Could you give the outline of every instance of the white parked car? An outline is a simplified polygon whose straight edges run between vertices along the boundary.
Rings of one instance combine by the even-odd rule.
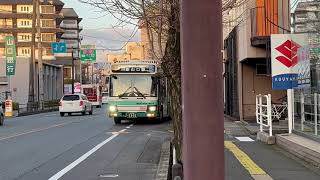
[[[2,103],[0,101],[0,125],[1,127],[4,123],[4,112],[2,107]]]
[[[93,107],[91,102],[89,102],[88,98],[83,94],[68,94],[70,95],[65,95],[61,98],[60,102],[59,107],[60,116],[64,116],[67,112],[69,116],[70,115],[73,113],[82,113],[82,115],[84,115],[88,112],[91,116],[93,112]]]
[[[108,102],[109,97],[109,93],[107,92],[103,92],[102,95],[102,104],[107,104]]]

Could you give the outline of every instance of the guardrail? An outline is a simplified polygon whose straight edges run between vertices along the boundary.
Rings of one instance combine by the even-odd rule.
[[[18,107],[17,112],[18,110],[18,114],[25,113],[32,113],[44,111],[53,110],[58,108],[59,106],[59,100],[49,100],[51,101],[34,102],[29,103],[25,104],[19,104]]]
[[[264,127],[267,127],[269,131],[269,136],[272,136],[272,109],[271,98],[271,94],[265,95],[261,95],[261,94],[256,96],[256,118],[257,122],[260,126],[260,132],[262,132],[264,131]]]
[[[58,110],[59,104],[59,100],[48,100],[50,101],[34,102],[33,102],[25,104],[20,104],[13,102],[13,109],[16,115],[19,116],[28,115],[37,113],[46,112],[57,110]],[[2,105],[0,101],[0,104],[4,110],[5,105],[3,100]]]

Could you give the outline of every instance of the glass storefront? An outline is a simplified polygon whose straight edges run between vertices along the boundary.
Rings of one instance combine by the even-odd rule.
[[[298,87],[294,91],[295,99],[294,110],[295,108],[294,125],[294,130],[305,133],[311,135],[316,136],[320,135],[320,125],[319,127],[320,121],[320,34],[316,33],[306,33],[305,36],[307,43],[300,47],[299,47],[297,52],[298,62],[296,66],[298,74]]]

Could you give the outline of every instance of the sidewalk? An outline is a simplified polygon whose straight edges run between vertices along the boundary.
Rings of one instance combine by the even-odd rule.
[[[276,134],[288,133],[288,126],[287,121],[282,120],[280,121],[275,121],[272,123],[273,133]],[[241,124],[246,130],[250,132],[251,135],[256,135],[259,130],[260,132],[260,125],[258,123],[254,122],[249,122],[251,123],[245,122],[241,122]],[[268,130],[265,128],[264,126],[264,130]]]
[[[250,179],[258,179],[263,177],[267,179],[296,180],[306,179],[309,180],[316,180],[320,179],[320,176],[316,167],[306,166],[299,160],[292,158],[291,154],[275,145],[267,145],[261,142],[255,141],[255,137],[252,133],[258,129],[258,126],[252,124],[244,125],[240,121],[235,122],[225,118],[225,142],[228,142],[225,145],[225,164],[226,178],[227,180]],[[248,131],[250,127],[252,131]]]

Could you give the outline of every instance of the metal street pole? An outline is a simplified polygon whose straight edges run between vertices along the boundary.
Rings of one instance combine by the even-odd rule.
[[[75,74],[74,59],[74,47],[72,47],[72,94],[74,94],[74,86],[75,76],[74,78]]]
[[[44,84],[43,77],[43,70],[42,53],[42,46],[41,41],[42,43],[41,33],[41,29],[40,4],[40,0],[37,0],[37,29],[38,47],[38,77],[39,81],[38,86],[39,90],[38,95],[38,100],[40,104],[40,109],[42,109],[42,103],[44,99],[44,93],[43,82]]]
[[[32,41],[31,52],[30,69],[30,78],[29,93],[29,97],[28,101],[30,102],[34,102],[35,100],[35,84],[36,80],[35,65],[36,62],[35,57],[35,49],[36,45],[35,41],[36,31],[36,16],[37,18],[36,12],[37,4],[37,0],[33,0],[33,8],[32,25]]]
[[[183,130],[183,167],[185,180],[224,180],[224,126],[223,103],[223,97],[222,56],[221,52],[222,46],[222,35],[221,0],[182,0],[181,23],[182,70]]]

